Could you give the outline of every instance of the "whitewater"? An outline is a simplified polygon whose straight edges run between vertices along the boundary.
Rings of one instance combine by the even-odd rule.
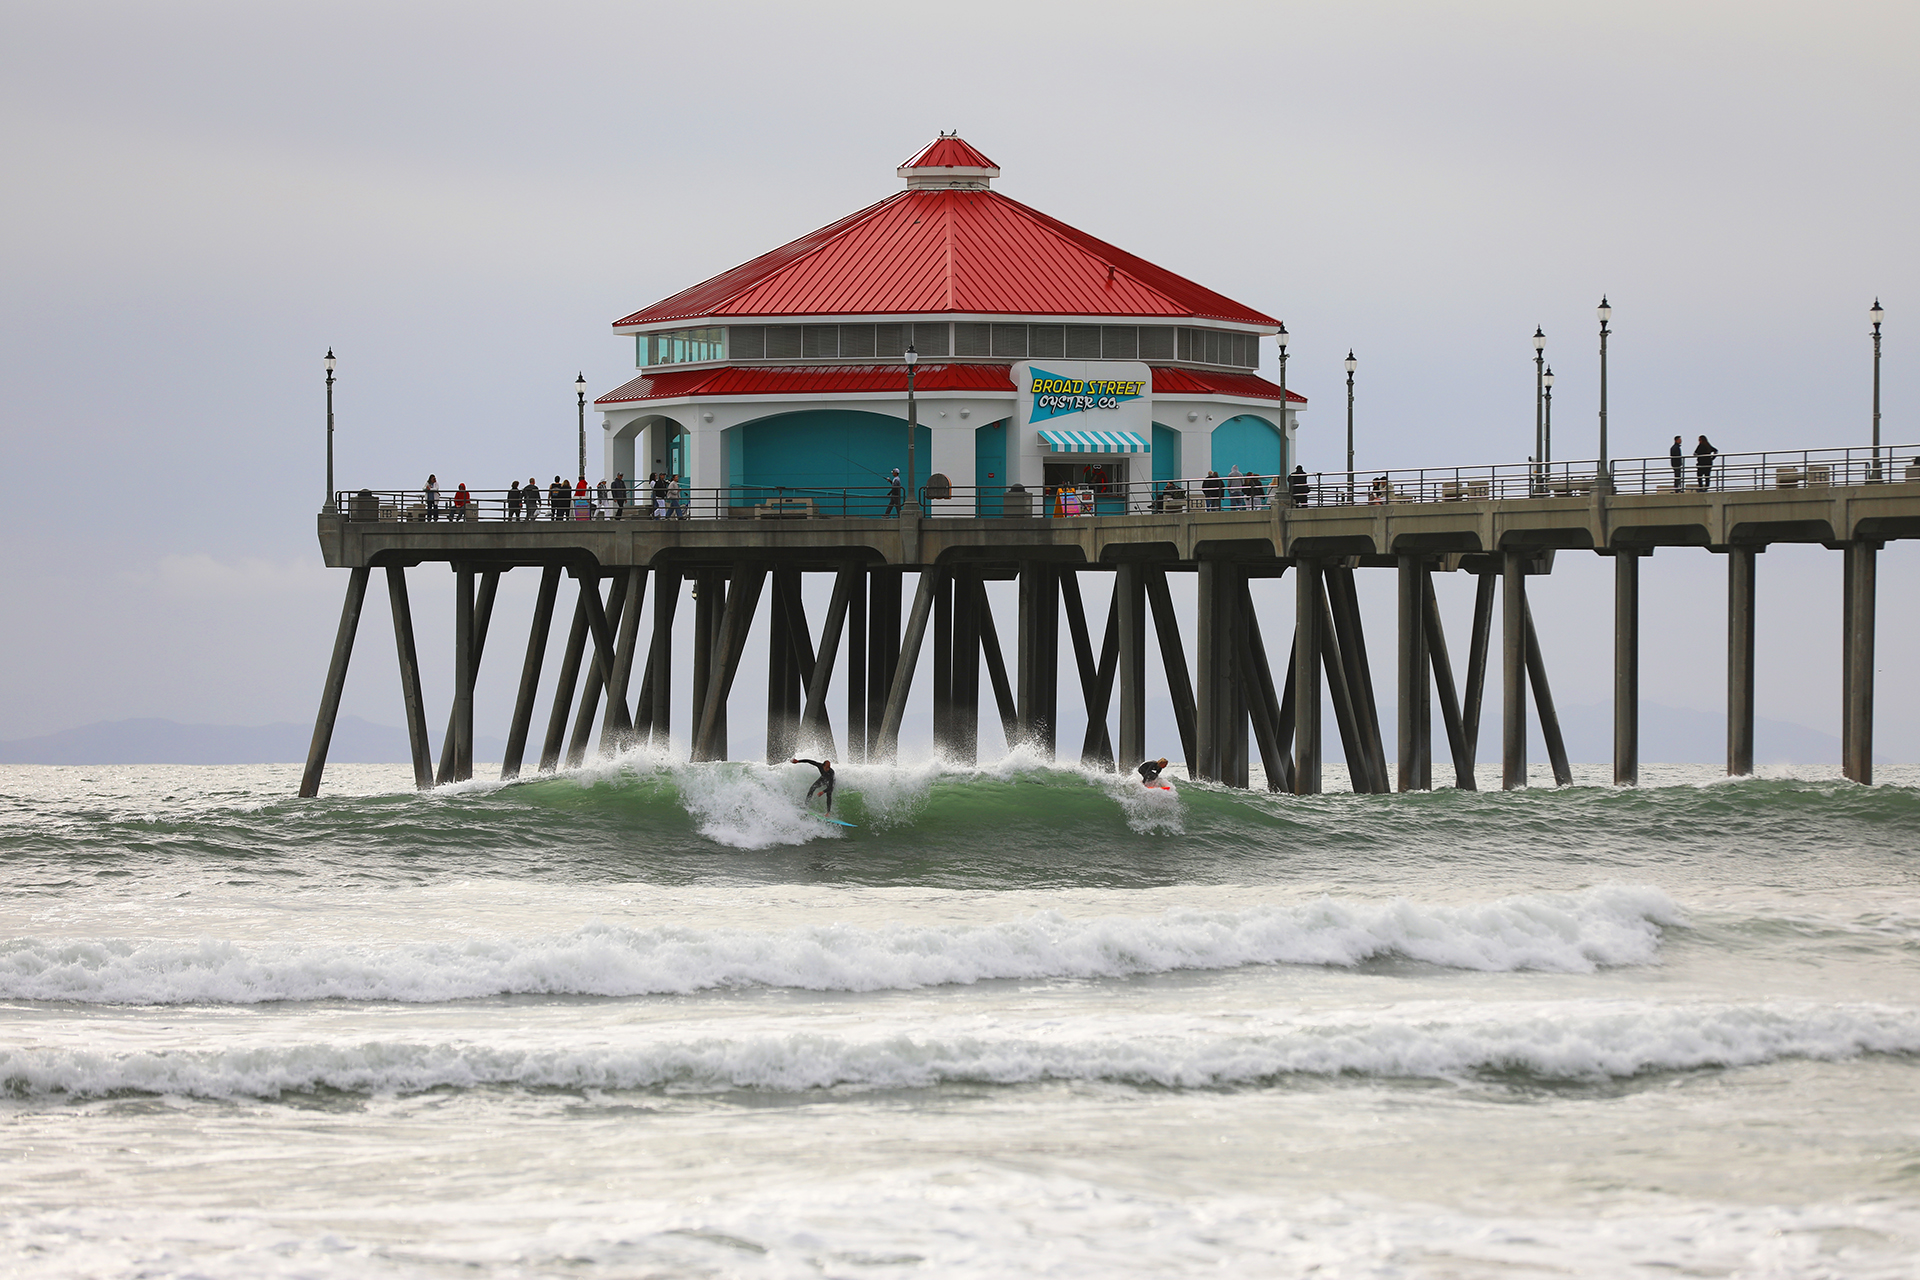
[[[912,1276],[1920,1276],[1920,768],[1886,768],[1872,789],[1800,769],[1730,782],[1704,766],[1652,766],[1626,791],[1583,769],[1572,788],[1297,798],[1175,780],[1172,794],[1020,753],[987,765],[843,766],[837,808],[858,830],[821,825],[800,803],[812,771],[631,754],[558,775],[413,793],[407,766],[336,767],[320,801],[291,800],[298,767],[0,768],[0,1274],[49,1277]]]

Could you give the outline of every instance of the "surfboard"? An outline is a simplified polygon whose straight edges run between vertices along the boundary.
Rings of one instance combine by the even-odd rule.
[[[822,821],[850,829],[857,829],[856,825],[836,819],[822,815],[814,815]]]

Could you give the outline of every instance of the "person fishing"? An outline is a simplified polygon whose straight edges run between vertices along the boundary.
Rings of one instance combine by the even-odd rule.
[[[835,785],[835,775],[831,761],[817,761],[809,759],[791,759],[789,763],[813,765],[819,772],[819,776],[813,783],[808,792],[804,803],[809,806],[816,794],[824,796],[824,812],[830,816]]]
[[[1160,774],[1168,765],[1168,760],[1163,757],[1155,760],[1144,762],[1138,766],[1138,771],[1142,776],[1144,786],[1150,788],[1156,787],[1159,783]]]

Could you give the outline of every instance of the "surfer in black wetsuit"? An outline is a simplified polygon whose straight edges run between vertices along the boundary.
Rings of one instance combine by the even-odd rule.
[[[819,771],[819,775],[808,791],[805,802],[809,807],[816,793],[824,797],[826,814],[830,816],[835,782],[835,774],[830,761],[817,761],[809,759],[792,759],[789,763],[813,765]]]
[[[1159,785],[1158,781],[1161,773],[1169,764],[1165,757],[1145,762],[1138,766],[1138,770],[1143,780],[1143,786],[1151,788]]]

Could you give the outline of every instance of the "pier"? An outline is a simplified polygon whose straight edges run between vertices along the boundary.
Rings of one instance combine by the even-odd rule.
[[[833,495],[689,491],[685,518],[654,519],[649,505],[510,520],[495,494],[427,520],[415,494],[342,490],[317,523],[324,560],[350,577],[300,794],[317,795],[369,583],[376,569],[386,578],[415,778],[421,789],[473,776],[473,683],[493,632],[498,575],[518,568],[540,574],[501,776],[525,769],[562,579],[572,579],[572,613],[535,766],[548,771],[634,744],[672,741],[673,629],[691,626],[693,723],[680,728],[695,760],[728,759],[727,705],[748,646],[766,646],[767,761],[783,761],[803,746],[855,761],[892,759],[916,688],[929,698],[937,748],[952,758],[973,762],[983,695],[1013,741],[1055,758],[1062,620],[1088,722],[1078,759],[1124,772],[1144,756],[1149,619],[1190,775],[1245,788],[1256,749],[1270,790],[1320,792],[1324,695],[1357,793],[1432,788],[1435,709],[1453,785],[1471,790],[1490,663],[1497,663],[1503,786],[1525,786],[1528,717],[1538,720],[1557,784],[1572,781],[1527,589],[1564,552],[1614,558],[1614,781],[1638,781],[1639,558],[1701,550],[1726,557],[1728,601],[1727,773],[1752,772],[1759,553],[1777,543],[1821,544],[1843,556],[1843,768],[1848,779],[1871,784],[1877,550],[1889,540],[1920,537],[1920,462],[1913,446],[1726,456],[1706,491],[1667,484],[1667,459],[1389,472],[1357,487],[1321,476],[1297,506],[1284,486],[1210,510],[1199,479],[1168,486],[1117,486],[1069,514],[1065,495],[923,487],[897,516],[835,515]],[[454,693],[440,760],[432,760],[409,602],[407,570],[440,562],[456,574]],[[1357,601],[1356,574],[1391,570],[1397,577],[1395,643],[1369,643]],[[1448,640],[1436,603],[1434,574],[1471,574],[1475,601],[1470,634]],[[1390,653],[1396,675],[1394,767],[1390,775],[1370,663]],[[1189,656],[1167,584],[1170,572],[1198,575],[1193,651]],[[1248,582],[1293,574],[1292,613],[1256,609]],[[805,574],[832,575],[831,604],[815,625],[800,589]],[[995,618],[984,583],[1017,580],[1018,617]],[[1091,634],[1084,601],[1096,590],[1110,593],[1104,634]],[[1265,640],[1290,634],[1287,670],[1277,678]],[[691,619],[677,617],[682,583],[696,585]],[[835,669],[845,696],[837,717],[827,703]],[[752,627],[764,596],[768,623]]]

